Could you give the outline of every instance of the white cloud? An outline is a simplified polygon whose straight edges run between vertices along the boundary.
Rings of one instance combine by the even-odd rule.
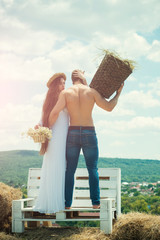
[[[40,56],[46,54],[51,51],[53,47],[57,41],[63,41],[63,37],[62,34],[56,35],[55,33],[43,30],[36,30],[32,29],[29,25],[20,21],[15,17],[13,16],[9,16],[3,11],[1,11],[0,20],[1,37],[0,40],[0,50],[3,52],[8,53],[6,52],[11,52],[17,55],[28,56]]]
[[[116,146],[114,147],[120,146],[120,147],[125,145],[125,143],[121,141],[115,141],[111,143],[110,142],[110,146]]]
[[[22,104],[20,105],[7,104],[2,108],[0,110],[0,115],[1,117],[0,122],[1,128],[6,128],[7,131],[13,129],[11,130],[15,131],[22,128],[30,127],[30,125],[35,124],[36,124],[40,117],[41,113],[41,109],[31,104],[25,105]]]
[[[107,34],[113,33],[118,35],[131,30],[141,32],[150,32],[159,27],[159,20],[160,4],[158,0],[153,0],[147,1],[143,0],[137,1],[118,0],[114,1],[104,0],[100,1],[98,5],[96,1],[72,1],[74,0],[62,1],[57,0],[51,1],[42,1],[38,0],[34,1],[29,0],[24,2],[15,1],[11,6],[10,10],[10,14],[15,15],[22,21],[27,22],[35,29],[47,29],[50,31],[59,32],[65,32],[67,35],[81,38],[82,39],[91,38],[93,32],[98,32],[96,31],[104,32]]]
[[[138,110],[147,109],[147,111],[150,107],[151,109],[156,108],[160,106],[160,100],[159,100],[154,97],[156,92],[157,96],[158,95],[160,91],[160,82],[158,79],[156,82],[148,84],[145,84],[145,87],[147,87],[147,91],[146,92],[142,90],[138,91],[138,90],[131,91],[127,93],[122,93],[115,108],[114,108],[112,112],[109,112],[109,113],[101,109],[95,105],[95,107],[93,111],[93,114],[96,116],[104,116],[107,118],[113,118],[122,116],[124,117],[128,116],[132,116],[136,115],[136,111]]]
[[[0,139],[1,137],[0,145],[0,149],[2,150],[15,149],[37,149],[37,145],[36,147],[33,142],[29,139],[22,139],[22,135],[21,137],[22,132],[27,132],[28,128],[33,127],[39,122],[41,114],[41,108],[36,107],[30,104],[28,105],[19,105],[7,104],[7,105],[0,109],[0,117],[1,115],[0,122],[0,127],[1,125],[0,132]]]
[[[2,0],[2,1],[7,8],[11,7],[14,1],[15,0]]]
[[[136,117],[132,119],[128,125],[128,128],[133,129],[143,129],[147,128],[149,131],[149,128],[152,132],[152,130],[155,131],[155,130],[160,131],[160,117],[153,117],[155,118],[149,117]]]
[[[160,62],[160,41],[156,40],[154,40],[151,47],[150,51],[147,57],[149,58],[147,59],[149,59],[156,62]]]
[[[160,96],[160,77],[157,78],[152,82],[148,84],[148,88],[150,93],[153,95],[155,95]]]
[[[148,132],[154,132],[154,134],[158,134],[160,131],[160,117],[148,117],[138,116],[140,117],[135,117],[127,121],[128,120],[122,120],[116,121],[118,120],[107,121],[103,120],[97,121],[96,126],[98,127],[98,131],[99,131],[103,134],[111,134],[111,133],[115,135],[124,134],[124,135],[132,133],[133,134],[138,136],[139,135],[144,135]]]
[[[107,49],[114,52],[114,51],[118,53],[122,58],[126,59],[136,60],[143,56],[146,56],[149,52],[152,46],[150,45],[144,37],[138,34],[132,30],[124,32],[122,34],[106,33],[98,31],[95,33],[92,39],[92,46],[93,44],[94,48]]]
[[[127,79],[127,82],[137,82],[137,78],[133,77],[135,76],[130,75]]]
[[[33,105],[36,104],[40,104],[42,106],[44,100],[46,95],[46,93],[42,93],[44,94],[38,94],[32,97],[31,101]]]
[[[79,41],[78,40],[76,41],[72,40],[74,41],[66,42],[64,43],[62,47],[58,49],[54,49],[53,51],[48,54],[48,56],[51,60],[53,63],[54,68],[58,70],[59,71],[63,69],[64,72],[69,72],[71,75],[71,73],[73,70],[78,68],[79,69],[85,70],[87,69],[86,75],[87,77],[92,75],[93,78],[93,74],[95,70],[96,72],[96,69],[94,61],[93,61],[95,57],[94,52],[94,50],[90,44],[88,45],[86,45]]]
[[[139,91],[135,90],[128,93],[122,95],[121,98],[121,103],[124,105],[129,107],[130,108],[132,106],[139,108],[146,108],[159,107],[160,105],[160,101],[153,97],[151,93],[149,92],[144,92],[143,90]]]
[[[112,117],[114,118],[120,116],[126,117],[127,116],[131,116],[135,115],[135,110],[133,109],[129,109],[128,107],[128,109],[121,104],[119,102],[116,107],[111,111],[113,112],[108,112],[102,109],[95,105],[94,109],[93,110],[93,114],[95,117],[98,116],[96,117],[100,116],[98,117],[102,116],[108,118],[108,117]]]
[[[39,57],[27,60],[17,55],[10,53],[8,54],[4,53],[0,55],[0,67],[1,79],[0,81],[43,81],[47,79],[49,79],[50,75],[53,74],[53,70],[51,61],[47,58],[43,57]]]
[[[147,41],[146,41],[144,37],[141,36],[136,33],[132,32],[129,32],[127,37],[125,41],[124,39],[124,45],[123,43],[124,49],[123,48],[124,52],[126,48],[126,50],[130,56],[133,56],[137,58],[137,57],[144,56],[149,50],[150,46]]]

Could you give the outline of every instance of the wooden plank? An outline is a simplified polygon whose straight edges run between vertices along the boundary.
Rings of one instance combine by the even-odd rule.
[[[41,168],[30,168],[29,171],[29,177],[41,176]]]
[[[21,212],[32,212],[33,211],[33,207],[28,207],[20,209],[23,211]]]
[[[101,219],[99,218],[82,218],[84,217],[77,219],[71,218],[70,220],[70,218],[62,220],[60,220],[53,218],[53,220],[57,220],[54,222],[63,221],[98,221]],[[23,222],[27,221],[25,222],[34,221],[41,221],[39,222],[43,221],[41,222],[46,221],[48,220],[48,221],[52,220],[52,218],[48,219],[44,218],[23,218],[22,220]]]
[[[66,209],[63,211],[68,212],[73,211],[77,211],[84,212],[82,211],[89,212],[98,212],[101,210],[99,209],[93,209],[92,206],[90,208],[86,207],[73,207],[70,209]],[[33,207],[25,207],[27,208],[22,208],[22,212],[33,212]],[[115,211],[116,209],[117,208],[112,208],[112,211]]]
[[[22,202],[26,202],[33,201],[35,199],[33,198],[30,197],[22,199],[14,200],[15,201],[20,202],[18,201]]]
[[[78,209],[76,206],[76,208],[72,206],[72,208],[71,209],[67,209],[63,210],[66,212],[75,211],[91,211],[96,212],[101,210],[99,209],[93,209],[92,206],[89,208],[78,207]],[[33,211],[33,207],[25,207],[27,208],[22,208],[22,212],[32,212]]]
[[[88,199],[78,199],[76,200],[77,199],[73,200],[72,208],[73,207],[75,209],[82,209],[80,208],[84,209],[82,208],[87,209],[89,208],[93,210],[91,201]],[[114,201],[113,203],[113,208],[114,206]],[[112,199],[115,200],[115,198]]]
[[[35,190],[35,191],[39,189],[39,186],[28,186],[28,190]]]
[[[110,188],[115,189],[117,185],[117,182],[115,181],[99,181],[99,184],[100,188]],[[75,185],[75,187],[81,187],[84,188],[82,187],[89,188],[89,182],[87,181],[80,180],[76,180]]]
[[[31,188],[27,189],[28,198],[29,197],[33,197],[34,198],[38,196],[39,190],[40,189],[34,188]]]
[[[41,178],[41,176],[39,175],[37,176],[33,176],[29,178],[29,181],[31,181],[35,179],[36,179],[40,180]]]
[[[92,204],[90,199],[82,199],[84,200],[80,199],[73,199],[72,207],[76,208],[75,207],[77,208],[80,207],[84,208],[82,207],[91,208],[92,208]]]
[[[73,205],[71,209],[65,209],[65,212],[76,211],[84,211],[91,212],[89,211],[93,212],[97,212],[101,210],[99,209],[93,209],[91,205],[90,209],[89,207],[73,207]]]
[[[79,212],[79,217],[86,217],[84,216],[89,217],[100,217],[100,212]]]
[[[32,186],[40,186],[40,179],[34,178],[35,179],[31,179],[28,183],[28,187],[30,188]]]
[[[119,173],[119,168],[99,168],[98,171],[100,176],[117,176]]]
[[[89,176],[76,176],[76,180],[88,180],[89,178]],[[99,180],[108,180],[111,178],[109,177],[103,176],[99,176]]]
[[[88,219],[89,222],[91,218],[92,220],[94,218],[95,219],[99,219],[99,215],[94,215],[96,216],[92,215],[91,216],[89,215],[83,215],[82,213],[82,216],[75,216],[77,217],[73,216],[66,217],[66,219],[70,219],[71,221],[71,219],[77,221],[78,219],[82,219],[80,220],[84,219]]]
[[[90,197],[90,194],[89,190],[76,190],[75,188],[74,193],[74,198],[81,197]],[[100,196],[103,197],[116,197],[116,190],[103,190],[103,188],[100,192]]]
[[[119,169],[119,172],[117,178],[117,195],[116,202],[117,212],[117,216],[120,216],[121,214],[121,169]]]
[[[37,183],[39,186],[40,182],[40,177],[33,177],[29,179],[28,180],[27,185],[30,186],[28,185],[33,185],[33,183]]]
[[[111,177],[115,176],[116,178],[119,173],[119,168],[99,168],[98,170],[99,176],[109,177],[113,176]],[[88,172],[87,168],[77,168],[75,175],[80,177],[81,176],[88,176]]]
[[[100,188],[105,188],[116,189],[117,183],[116,181],[100,181],[99,184]]]

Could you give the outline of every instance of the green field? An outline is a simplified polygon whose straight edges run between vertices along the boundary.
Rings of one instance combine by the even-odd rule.
[[[39,155],[38,151],[22,150],[17,150],[13,151],[6,151],[0,152],[0,181],[13,186],[20,186],[27,183],[28,168],[34,168],[41,167],[43,159],[43,157]],[[130,182],[134,181],[143,182],[141,181],[153,182],[160,181],[160,161],[158,160],[131,159],[115,158],[99,158],[99,162],[98,167],[121,168],[122,174],[122,181]],[[80,156],[79,163],[78,167],[85,167],[85,162],[83,156]]]

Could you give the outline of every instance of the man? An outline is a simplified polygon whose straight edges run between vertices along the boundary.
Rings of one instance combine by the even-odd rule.
[[[121,92],[123,87],[123,83],[117,91],[115,96],[110,100],[108,101],[104,98],[94,89],[87,86],[86,81],[84,76],[84,72],[75,69],[72,73],[72,78],[73,86],[61,92],[59,99],[56,105],[51,112],[49,119],[49,126],[52,126],[56,120],[60,111],[66,107],[68,111],[70,118],[70,126],[68,132],[66,148],[66,158],[67,164],[66,168],[65,185],[65,205],[67,210],[71,208],[73,192],[74,182],[74,174],[76,170],[78,162],[80,151],[82,149],[84,156],[89,175],[90,196],[94,210],[100,207],[100,199],[99,180],[97,164],[98,162],[98,147],[96,134],[92,117],[92,111],[95,103],[101,108],[107,111],[112,111],[116,105]]]

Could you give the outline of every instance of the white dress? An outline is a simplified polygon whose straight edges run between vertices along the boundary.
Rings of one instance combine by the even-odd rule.
[[[54,213],[64,209],[65,207],[64,193],[65,181],[66,157],[65,159],[66,145],[66,141],[68,129],[69,122],[69,118],[66,109],[60,112],[58,119],[52,128],[52,138],[49,142],[47,151],[44,156],[43,161],[41,172],[41,176],[39,194],[37,199],[33,210],[42,213]]]

